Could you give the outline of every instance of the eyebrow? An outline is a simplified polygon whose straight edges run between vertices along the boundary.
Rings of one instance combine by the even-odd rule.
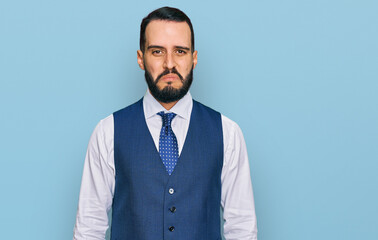
[[[147,49],[156,48],[163,49],[164,47],[156,45],[151,45],[147,47]]]
[[[184,50],[188,50],[189,52],[190,48],[182,46],[175,46],[175,48],[183,49]]]
[[[163,46],[155,45],[151,45],[147,47],[147,49],[156,48],[160,49],[164,49],[164,48]],[[175,48],[177,48],[189,51],[190,49],[190,48],[182,46],[175,46]]]

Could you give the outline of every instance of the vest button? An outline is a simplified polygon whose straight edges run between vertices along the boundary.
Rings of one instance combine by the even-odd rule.
[[[169,229],[169,231],[173,232],[175,228],[174,226],[170,226]]]
[[[175,208],[174,206],[169,209],[173,214],[176,210],[176,206]]]
[[[173,195],[172,194],[174,193],[174,189],[172,188],[169,189],[169,194]]]

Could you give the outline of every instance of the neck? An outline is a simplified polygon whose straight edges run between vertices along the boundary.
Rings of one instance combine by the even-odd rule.
[[[166,110],[170,110],[178,101],[167,103],[162,102],[158,101]]]

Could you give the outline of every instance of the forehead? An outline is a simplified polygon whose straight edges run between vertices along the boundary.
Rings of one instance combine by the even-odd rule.
[[[146,38],[146,46],[156,45],[165,47],[176,46],[182,46],[190,48],[191,46],[191,33],[189,25],[185,22],[179,22],[159,20],[153,20],[147,25],[145,34]]]

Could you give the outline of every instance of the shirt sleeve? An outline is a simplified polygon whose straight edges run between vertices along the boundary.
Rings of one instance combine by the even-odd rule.
[[[76,240],[104,240],[109,225],[108,217],[108,213],[111,208],[114,190],[115,181],[114,177],[115,171],[114,167],[113,144],[113,137],[114,127],[112,115],[101,121],[96,127],[91,137],[89,142],[85,160],[82,178],[80,194],[73,239]]]
[[[222,120],[224,143],[224,161],[221,178],[222,186],[221,204],[223,208],[224,228],[224,236],[226,240],[257,240],[257,225],[250,172],[249,163],[246,146],[242,132],[238,125],[226,117],[222,115]]]

